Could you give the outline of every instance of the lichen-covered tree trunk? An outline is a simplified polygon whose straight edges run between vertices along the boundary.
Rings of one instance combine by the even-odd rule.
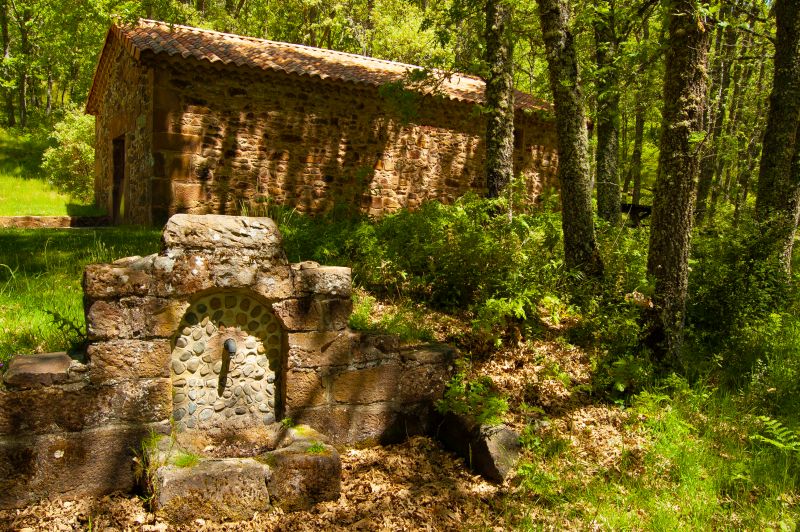
[[[486,59],[489,70],[489,76],[486,82],[485,99],[487,125],[486,134],[486,172],[488,196],[497,198],[513,177],[514,107],[513,80],[512,76],[513,62],[512,40],[509,35],[510,7],[501,0],[486,0],[486,26],[485,30],[486,48]]]
[[[578,79],[578,67],[574,39],[569,24],[569,6],[565,0],[539,0],[539,15],[547,56],[549,77],[555,109],[558,143],[558,177],[561,187],[562,221],[565,261],[568,268],[576,269],[590,276],[601,276],[603,267],[596,243],[591,198],[591,181],[588,160],[588,141],[582,94]]]
[[[619,92],[617,68],[614,61],[617,52],[618,40],[615,29],[614,10],[613,4],[605,3],[605,10],[602,14],[598,13],[594,21],[595,42],[595,56],[597,68],[597,97],[596,130],[597,134],[596,175],[597,205],[599,217],[613,224],[619,223],[621,217],[620,206],[620,190],[618,170],[620,97]]]
[[[665,61],[662,124],[658,173],[655,186],[648,259],[648,273],[655,279],[654,306],[648,316],[647,343],[663,367],[676,366],[681,346],[687,293],[688,269],[696,177],[698,170],[695,133],[700,131],[706,91],[706,64],[709,41],[709,34],[700,14],[698,5],[692,0],[667,1],[669,35]]]
[[[791,257],[794,237],[800,211],[800,0],[777,0],[775,4],[776,24],[775,58],[772,91],[770,97],[770,106],[764,138],[756,201],[756,217],[774,237],[774,243],[787,272],[791,271]]]

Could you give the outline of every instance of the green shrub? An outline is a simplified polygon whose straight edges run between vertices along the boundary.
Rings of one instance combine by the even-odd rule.
[[[436,403],[437,410],[443,414],[451,412],[455,414],[471,417],[474,421],[480,424],[497,424],[501,423],[505,414],[508,410],[508,401],[495,390],[491,377],[485,376],[480,376],[472,380],[468,380],[464,369],[455,374],[448,384],[443,398]]]
[[[94,117],[86,114],[80,109],[76,108],[67,112],[64,116],[63,120],[55,124],[51,139],[55,144],[44,152],[42,163],[42,169],[46,178],[56,189],[80,201],[89,201],[93,197],[94,183],[93,179],[94,159]]]

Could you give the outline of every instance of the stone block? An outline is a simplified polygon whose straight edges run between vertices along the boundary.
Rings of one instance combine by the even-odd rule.
[[[407,346],[400,349],[400,356],[404,362],[411,361],[423,364],[450,364],[455,360],[457,353],[455,348],[446,344],[424,344],[413,346]]]
[[[152,269],[156,254],[143,258],[139,257],[124,266],[116,264],[91,264],[84,269],[83,284],[84,294],[92,299],[103,299],[136,295],[144,296],[150,294],[153,284]]]
[[[39,386],[46,386],[66,382],[70,380],[69,370],[72,360],[65,352],[57,352],[32,355],[18,356],[12,358],[2,380],[8,385],[27,388]]]
[[[291,445],[263,455],[259,458],[271,466],[272,472],[268,482],[268,489],[275,505],[287,511],[300,510],[307,510],[320,502],[338,500],[341,486],[341,464],[338,452],[331,446],[320,442],[298,441]]]
[[[328,400],[328,395],[325,383],[322,378],[317,372],[310,370],[289,370],[286,374],[286,385],[285,402],[287,413],[292,418],[292,412],[300,409],[327,404]]]
[[[394,336],[388,335],[362,334],[360,340],[354,349],[352,360],[354,364],[361,364],[379,361],[396,360],[400,360],[398,352],[400,342],[398,338]]]
[[[352,293],[351,278],[351,269],[344,267],[322,266],[312,266],[306,263],[291,265],[294,272],[294,284],[295,292],[299,295],[321,295],[341,297],[350,297]]]
[[[394,400],[401,402],[411,403],[423,401],[434,401],[443,397],[446,386],[452,375],[453,366],[444,364],[404,364],[402,372],[396,386]]]
[[[288,345],[289,351],[288,364],[290,368],[312,368],[329,366],[346,365],[351,362],[354,347],[358,344],[361,337],[360,333],[355,333],[347,329],[338,331],[292,333],[288,334]]]
[[[491,426],[477,424],[468,417],[448,413],[443,418],[436,432],[436,436],[449,449],[465,458],[469,467],[489,480],[500,483],[510,476],[516,469],[521,450],[518,434],[510,428],[503,424]]]
[[[171,396],[171,381],[166,379],[121,381],[107,386],[84,385],[78,388],[53,386],[27,390],[0,390],[0,435],[39,434],[58,431],[73,432],[109,424],[142,424],[162,421],[169,418],[172,409]]]
[[[186,301],[151,297],[127,297],[114,301],[96,301],[91,303],[86,316],[88,336],[90,340],[100,340],[122,338],[167,338],[172,337],[189,305]]]
[[[291,332],[314,331],[336,331],[346,329],[349,317],[352,312],[352,301],[348,299],[327,299],[303,298],[301,299],[290,299],[273,304],[273,309],[286,330]]]
[[[272,264],[266,266],[262,264],[257,271],[254,283],[251,288],[263,297],[269,299],[283,299],[292,297],[294,294],[294,289],[291,270],[281,259]]]
[[[172,207],[176,209],[191,209],[197,206],[203,199],[205,195],[202,184],[196,183],[186,183],[174,182],[172,188],[173,192],[172,203]]]
[[[160,256],[156,262],[156,275],[158,279],[158,287],[169,288],[176,295],[190,295],[214,287],[210,270],[208,257],[198,253],[174,253],[170,256]],[[160,291],[153,295],[161,295]],[[158,270],[160,265],[162,269]]]
[[[440,418],[431,403],[427,402],[402,404],[394,402],[373,403],[368,405],[347,405],[321,406],[294,411],[290,415],[295,422],[306,424],[327,435],[332,445],[369,445],[398,443],[414,435],[429,434],[433,432]]]
[[[243,217],[238,216],[177,214],[170,218],[163,232],[163,241],[166,249],[183,248],[190,250],[218,250],[222,248],[229,248],[258,251],[260,256],[268,258],[283,258],[286,265],[285,256],[282,246],[282,239],[275,222],[268,218]]]
[[[125,426],[104,426],[88,431],[20,436],[0,436],[0,508],[19,508],[44,499],[80,499],[86,497],[99,497],[116,492],[128,492],[134,487],[134,464],[132,460],[134,451],[139,448],[141,440],[152,431],[164,433],[170,429],[168,423]]]
[[[202,138],[201,136],[176,133],[160,132],[153,133],[153,151],[169,151],[181,153],[199,153],[202,143]]]
[[[254,512],[266,512],[271,504],[267,483],[270,478],[270,467],[252,458],[226,458],[224,459],[201,459],[197,465],[185,467],[170,465],[160,467],[156,470],[155,491],[157,495],[155,500],[158,511],[164,514],[168,520],[176,524],[192,522],[198,518],[207,519],[219,522],[230,520],[239,521],[252,518]]]
[[[170,377],[169,367],[171,352],[170,339],[157,339],[152,341],[136,340],[115,340],[90,344],[87,349],[87,353],[90,363],[89,375],[92,382],[99,383],[110,380],[147,378]]]
[[[343,371],[335,376],[332,381],[332,395],[334,400],[339,403],[354,404],[367,404],[392,400],[396,398],[402,371],[401,365],[394,363],[389,363],[363,369]]]
[[[176,184],[175,188],[175,197],[178,198],[178,189],[177,185],[184,185],[187,183],[181,183],[189,180],[194,174],[194,164],[195,156],[182,154],[176,154],[165,158],[164,173],[166,178]],[[202,199],[202,188],[200,193],[197,199]]]

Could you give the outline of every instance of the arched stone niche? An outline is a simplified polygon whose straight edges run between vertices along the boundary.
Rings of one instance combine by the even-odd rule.
[[[172,380],[172,414],[175,428],[179,431],[217,429],[225,431],[273,423],[281,417],[283,374],[286,346],[286,332],[268,304],[252,293],[245,291],[214,291],[196,297],[182,319],[172,345],[170,364],[170,373]]]

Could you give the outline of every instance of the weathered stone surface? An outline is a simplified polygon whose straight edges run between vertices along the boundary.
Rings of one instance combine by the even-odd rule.
[[[316,331],[338,331],[346,328],[352,309],[352,301],[348,299],[327,299],[303,298],[301,299],[289,299],[273,304],[272,308],[286,329],[291,332]]]
[[[388,363],[372,367],[355,370],[344,371],[336,375],[332,381],[332,392],[333,398],[337,403],[354,404],[366,404],[392,400],[396,397],[399,385],[399,381],[403,370],[399,364],[393,363]]]
[[[157,509],[165,514],[170,521],[177,523],[193,522],[197,518],[209,519],[217,521],[250,519],[255,512],[263,512],[269,509],[270,501],[267,483],[270,477],[270,468],[265,464],[250,458],[228,458],[226,459],[201,459],[196,465],[185,467],[170,465],[159,467],[156,472]]]
[[[108,380],[146,378],[169,377],[170,341],[166,339],[148,340],[114,340],[90,344],[87,349],[90,370],[89,374],[92,382],[101,383]]]
[[[109,493],[130,491],[134,485],[133,451],[140,447],[140,441],[152,431],[163,433],[169,431],[169,424],[153,424],[105,426],[90,430],[39,435],[0,436],[0,508],[22,507],[42,499],[78,499],[91,496],[100,497]]]
[[[96,300],[89,308],[86,317],[89,340],[101,340],[117,338],[164,338],[171,337],[176,330],[189,304],[182,300],[148,297],[128,297],[115,301]]]
[[[349,405],[323,406],[286,412],[295,421],[306,424],[327,435],[332,444],[385,444],[403,441],[406,437],[431,432],[433,417],[432,406],[426,403],[408,404],[402,405],[390,403],[376,403],[368,405],[358,406]]]
[[[424,345],[408,346],[400,349],[401,358],[405,361],[412,361],[423,364],[451,364],[457,355],[456,349],[450,345],[444,344],[422,344]]]
[[[54,386],[27,390],[0,390],[0,435],[42,434],[47,432],[64,431],[72,432],[110,424],[129,424],[158,422],[169,418],[171,409],[171,383],[169,379],[124,380],[107,386],[85,385],[77,389]]]
[[[327,366],[347,365],[351,362],[353,351],[360,339],[361,335],[346,329],[338,331],[291,333],[288,336],[289,357],[288,362],[289,367],[308,368]]]
[[[83,287],[85,295],[93,299],[100,299],[112,297],[121,297],[135,295],[143,296],[151,294],[154,289],[153,264],[157,255],[152,255],[144,258],[138,257],[124,265],[114,264],[92,264],[87,266],[84,272]]]
[[[181,248],[200,250],[219,250],[224,248],[257,251],[262,258],[281,259],[287,264],[282,246],[282,239],[275,222],[268,218],[258,218],[235,216],[178,214],[171,217],[164,229],[163,240],[166,249]]]
[[[303,370],[288,370],[286,377],[286,389],[285,402],[288,413],[298,409],[326,404],[328,400],[326,386],[319,374],[313,371]]]
[[[319,502],[337,500],[340,494],[341,478],[341,464],[338,452],[332,446],[318,442],[300,440],[286,447],[265,454],[260,458],[273,470],[267,486],[275,504],[286,510],[307,510]]]
[[[445,446],[465,458],[469,467],[489,480],[496,482],[503,482],[509,475],[515,471],[519,458],[521,447],[518,434],[507,426],[502,424],[493,426],[475,424],[472,420],[449,412],[444,417],[435,434]]]
[[[442,397],[447,384],[453,373],[453,367],[448,364],[423,364],[419,365],[406,363],[396,385],[394,400],[403,403],[412,403],[422,401],[434,401]]]
[[[348,297],[352,294],[351,279],[351,269],[346,267],[320,266],[315,263],[301,263],[292,265],[294,273],[294,289],[298,294],[307,295],[323,295],[339,297]]]
[[[8,368],[3,377],[5,384],[18,387],[48,386],[52,384],[64,383],[70,380],[69,370],[72,360],[65,352],[57,352],[32,355],[18,356],[11,359]]]

